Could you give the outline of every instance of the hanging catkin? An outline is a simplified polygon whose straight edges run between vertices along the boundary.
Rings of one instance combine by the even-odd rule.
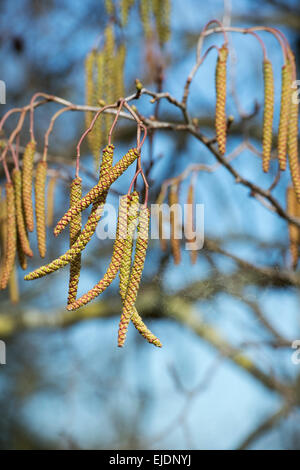
[[[170,34],[170,0],[152,0],[154,17],[155,16],[157,33],[160,45],[162,45],[168,41]]]
[[[27,145],[24,153],[23,160],[22,183],[22,188],[23,204],[25,215],[25,219],[26,225],[28,230],[32,232],[34,229],[34,217],[33,212],[32,193],[33,171],[34,157],[36,144],[34,141],[30,141]]]
[[[121,0],[121,22],[122,26],[126,26],[128,19],[130,9],[134,3],[136,1],[134,0]]]
[[[282,74],[281,97],[280,118],[278,132],[278,157],[280,170],[284,171],[286,167],[287,143],[288,133],[289,116],[291,97],[291,66],[289,60],[282,68]]]
[[[14,189],[12,183],[6,183],[6,208],[7,212],[6,225],[6,238],[5,257],[2,272],[1,271],[0,289],[5,289],[7,285],[10,276],[15,262],[17,236],[16,229],[16,216],[15,212]]]
[[[100,197],[94,203],[89,217],[84,228],[71,248],[64,254],[50,263],[35,270],[24,277],[25,280],[33,280],[49,274],[65,266],[75,259],[78,254],[82,252],[91,239],[95,231],[102,214],[107,195],[107,191],[102,193]],[[100,172],[100,179],[112,167],[113,153],[114,146],[107,146],[103,151],[103,157]]]
[[[300,173],[298,157],[298,123],[299,105],[297,101],[297,96],[293,96],[297,89],[296,83],[292,85],[291,98],[289,116],[288,139],[288,151],[290,171],[291,173],[294,190],[298,201],[300,204]]]
[[[69,224],[71,219],[79,213],[86,209],[89,205],[93,203],[103,192],[107,191],[110,187],[122,174],[138,157],[138,153],[137,149],[130,149],[117,164],[113,167],[107,172],[101,176],[99,183],[92,188],[87,194],[87,195],[82,198],[78,204],[68,210],[60,220],[57,224],[54,230],[55,237]]]
[[[11,303],[16,304],[19,302],[19,288],[18,283],[16,266],[14,266],[9,279],[9,295]]]
[[[114,7],[113,2],[112,0],[105,0],[105,7],[108,14],[108,15],[112,15],[114,11]]]
[[[137,294],[141,279],[145,261],[148,242],[148,237],[150,214],[149,209],[145,207],[142,207],[139,214],[138,235],[137,239],[134,259],[129,281],[123,306],[123,309],[119,325],[118,338],[118,346],[122,347],[125,341],[129,322],[132,314],[132,310],[135,304]]]
[[[298,263],[299,249],[298,247],[299,243],[299,228],[293,224],[288,224],[289,232],[289,239],[290,243],[289,248],[290,250],[291,262],[293,269],[296,269]],[[293,187],[288,187],[286,195],[287,211],[289,215],[297,217],[299,209],[297,199]]]
[[[141,0],[140,3],[140,11],[141,21],[143,28],[144,34],[146,39],[149,39],[151,36],[151,24],[150,20],[151,10],[152,4],[151,6],[152,0]]]
[[[49,180],[47,191],[47,222],[46,222],[48,227],[52,227],[54,219],[54,210],[55,190],[57,182],[57,177],[53,176]]]
[[[18,235],[17,237],[17,252],[19,264],[22,269],[25,270],[27,269],[27,259],[25,254],[22,248],[21,243]]]
[[[268,173],[270,164],[272,145],[272,131],[273,125],[274,103],[274,81],[272,64],[269,60],[265,60],[263,65],[264,77],[264,106],[263,129],[263,171]]]
[[[175,266],[176,265],[180,264],[181,260],[180,239],[178,238],[179,226],[178,201],[178,186],[175,184],[170,187],[169,195],[170,217],[170,236],[171,248]]]
[[[69,304],[76,300],[79,280],[80,275],[81,261],[81,254],[80,252],[70,264],[70,271],[69,284],[68,299],[67,303]],[[70,207],[74,206],[82,197],[82,191],[81,178],[78,177],[73,180],[71,184],[70,193]],[[70,249],[78,238],[81,232],[81,214],[79,214],[71,220],[70,225]]]
[[[194,243],[196,242],[196,238],[194,234],[194,186],[192,182],[188,187],[187,204],[186,224],[185,229],[186,239],[187,239],[189,243]],[[197,260],[198,250],[196,249],[191,249],[193,250],[188,250],[190,251],[190,255],[191,263],[195,264]]]
[[[119,275],[120,283],[120,293],[123,304],[126,297],[127,288],[130,277],[131,263],[132,259],[133,243],[134,242],[133,238],[137,223],[139,204],[139,198],[138,194],[135,190],[131,196],[131,200],[129,208],[127,232],[126,240],[125,241],[123,257],[121,262]],[[132,314],[131,319],[135,327],[144,338],[150,343],[158,347],[163,347],[160,341],[147,327],[134,306],[132,310]]]
[[[121,44],[118,50],[116,55],[114,67],[115,67],[115,81],[116,79],[115,88],[115,99],[117,100],[124,96],[125,94],[124,81],[124,72],[126,53],[126,48],[125,44]]]
[[[6,230],[7,232],[6,223],[7,216],[6,207],[6,201],[5,197],[2,196],[2,187],[0,192],[1,196],[0,205],[0,244],[1,250],[0,271],[0,280],[1,278],[1,274],[3,267],[5,259],[6,237]]]
[[[116,75],[117,71],[115,69],[115,42],[113,25],[111,23],[106,26],[105,32],[105,36],[104,59],[104,82],[105,96],[105,100],[107,104],[112,104],[115,100],[115,91]],[[107,112],[104,117],[105,126],[105,130],[104,132],[107,137],[113,120],[113,116]]]
[[[46,222],[45,199],[45,191],[47,171],[47,163],[44,161],[40,161],[37,166],[36,172],[35,185],[35,204],[36,222],[37,232],[38,246],[39,252],[41,257],[44,258],[46,253]]]
[[[22,178],[21,171],[17,169],[13,169],[12,176],[14,188],[15,200],[16,216],[18,237],[20,241],[21,248],[25,255],[32,257],[33,253],[30,247],[25,224],[23,208],[22,197]]]
[[[227,131],[226,108],[226,88],[227,82],[226,78],[227,74],[226,70],[227,66],[228,50],[225,44],[219,49],[219,51],[216,69],[216,75],[215,79],[216,83],[216,112],[215,119],[216,135],[219,151],[223,155],[226,150],[226,137]]]
[[[120,198],[119,212],[115,243],[114,244],[112,258],[108,268],[102,279],[91,289],[85,294],[71,304],[67,306],[67,310],[75,310],[90,302],[102,293],[111,283],[115,278],[119,270],[123,255],[127,229],[127,217],[129,204],[130,200],[128,194]]]

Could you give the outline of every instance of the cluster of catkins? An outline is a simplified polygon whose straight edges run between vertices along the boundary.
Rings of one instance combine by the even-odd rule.
[[[299,202],[300,202],[300,173],[298,157],[298,99],[293,96],[297,88],[296,81],[296,68],[295,59],[291,50],[287,45],[286,49],[285,62],[282,67],[281,76],[281,93],[280,116],[278,131],[277,146],[277,153],[280,171],[285,171],[288,157],[293,187]],[[268,172],[272,153],[273,133],[274,103],[274,80],[272,64],[270,60],[266,57],[263,64],[264,82],[264,110],[262,144],[262,164],[264,172]],[[216,114],[215,118],[216,136],[219,152],[223,155],[226,150],[226,137],[227,129],[226,106],[226,66],[228,55],[227,45],[225,43],[219,50],[216,72]]]
[[[167,219],[170,224],[170,242],[171,252],[175,265],[179,265],[181,261],[181,242],[183,231],[185,235],[185,241],[195,245],[196,240],[195,236],[194,215],[194,185],[192,180],[189,185],[187,193],[186,206],[187,213],[184,222],[185,226],[183,228],[182,224],[181,215],[178,210],[179,206],[179,182],[175,180],[169,185],[168,192],[168,202],[170,218]],[[161,250],[166,251],[168,247],[167,244],[166,227],[163,206],[167,191],[163,187],[156,201],[157,206],[158,237],[159,236]],[[189,250],[191,263],[196,264],[198,253],[198,248],[193,248]]]
[[[139,206],[139,194],[135,191],[120,198],[117,228],[111,261],[106,272],[101,280],[85,294],[77,299],[77,293],[81,264],[81,253],[91,239],[102,215],[109,188],[139,156],[139,152],[136,148],[130,149],[113,167],[113,160],[114,146],[110,144],[104,148],[98,183],[82,198],[81,178],[77,177],[71,182],[70,197],[70,208],[59,221],[54,229],[54,235],[60,234],[65,227],[70,223],[70,248],[58,258],[26,275],[24,279],[29,280],[40,278],[70,264],[70,275],[67,310],[73,310],[78,309],[97,297],[110,285],[119,272],[120,276],[120,293],[123,305],[123,309],[119,326],[118,345],[123,347],[130,320],[147,341],[157,346],[161,346],[159,339],[155,337],[143,322],[135,307],[135,303],[143,269],[148,241],[149,211],[145,205]],[[84,228],[81,227],[81,212],[92,205],[91,211]],[[138,233],[133,257],[134,234],[136,226]]]
[[[144,32],[146,39],[150,39],[153,33],[152,20],[153,17],[155,24],[155,28],[158,40],[161,46],[168,41],[170,34],[170,0],[121,0],[120,5],[117,2],[117,8],[113,0],[105,0],[106,9],[109,16],[116,17],[119,13],[121,27],[125,27],[127,25],[129,14],[132,7],[137,3],[139,4],[139,13]]]
[[[32,192],[34,169],[35,141],[30,141],[25,149],[22,170],[18,166],[13,169],[12,174],[5,186],[5,195],[1,199],[1,259],[0,288],[5,289],[9,282],[11,290],[11,298],[17,299],[16,290],[17,290],[16,279],[14,272],[16,259],[18,257],[20,266],[25,270],[27,267],[27,257],[32,257],[33,255],[28,236],[28,232],[33,232],[35,224],[36,226],[38,245],[40,256],[44,258],[46,251],[46,231],[45,208],[45,190],[47,170],[47,163],[43,160],[38,163],[36,168],[34,184],[35,190],[35,216],[36,224],[34,221],[34,213],[32,199]],[[11,278],[16,286],[12,289]]]
[[[122,43],[117,49],[115,41],[113,25],[109,24],[105,30],[105,42],[103,48],[99,51],[96,47],[90,51],[87,56],[85,62],[86,90],[86,105],[99,107],[99,104],[113,103],[124,96],[124,70],[126,51],[126,47]],[[94,157],[95,167],[98,168],[99,162],[99,148],[103,148],[105,144],[105,140],[112,123],[112,115],[106,114],[103,120],[97,120],[94,127],[94,131],[88,134],[88,143]],[[86,127],[89,127],[94,116],[94,112],[86,111]]]

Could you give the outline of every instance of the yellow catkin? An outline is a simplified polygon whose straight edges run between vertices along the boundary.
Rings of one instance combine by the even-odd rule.
[[[97,106],[97,92],[95,84],[95,70],[98,66],[97,61],[97,51],[94,49],[88,53],[85,60],[85,74],[86,104],[89,106]],[[98,150],[96,139],[96,127],[99,125],[96,123],[95,128],[87,136],[89,146],[94,156],[94,159],[98,159]],[[85,112],[85,117],[86,127],[88,128],[90,125],[94,116],[94,113],[90,111]]]
[[[22,182],[22,190],[23,204],[27,229],[32,232],[34,229],[34,220],[33,209],[32,194],[33,172],[34,159],[36,143],[32,141],[27,144],[24,154],[23,159]]]
[[[151,25],[150,16],[151,14],[152,0],[141,0],[140,3],[140,10],[141,22],[142,24],[145,37],[148,39],[151,37]]]
[[[12,183],[6,183],[6,208],[7,212],[6,223],[6,237],[5,256],[3,266],[3,268],[1,272],[0,289],[5,289],[14,266],[15,260],[17,239],[16,222],[15,206],[14,195],[14,189]]]
[[[291,88],[291,67],[288,61],[282,68],[282,74],[281,97],[280,116],[278,132],[278,157],[280,170],[284,171],[286,168],[287,142],[288,136],[289,114],[290,112]]]
[[[12,173],[12,177],[13,181],[15,198],[16,216],[18,237],[20,241],[21,248],[25,255],[32,257],[33,253],[30,247],[29,241],[28,239],[24,216],[22,198],[22,176],[20,170],[14,169]]]
[[[296,269],[298,262],[299,250],[298,245],[299,247],[299,228],[292,224],[288,224],[289,232],[289,239],[290,245],[289,245],[291,260],[291,262],[293,269]],[[287,212],[292,216],[298,216],[299,210],[297,199],[294,190],[292,186],[287,188],[286,198]]]
[[[68,299],[67,303],[69,304],[76,300],[81,266],[81,252],[76,257],[70,264],[70,271],[69,284]],[[81,178],[75,178],[72,182],[70,192],[70,207],[74,206],[82,197],[82,191]],[[70,249],[78,238],[81,232],[81,214],[79,214],[73,218],[70,223]]]
[[[298,202],[300,202],[300,173],[298,157],[298,123],[299,105],[297,102],[298,97],[296,92],[297,88],[296,84],[293,84],[291,92],[291,98],[289,116],[288,139],[288,153],[290,170],[294,189]]]
[[[69,209],[59,221],[56,226],[53,233],[57,236],[70,222],[73,217],[87,208],[91,204],[98,199],[101,194],[107,191],[110,187],[122,174],[138,157],[138,153],[137,149],[130,149],[122,158],[119,162],[106,173],[102,175],[100,179],[98,184],[93,187],[75,206]]]
[[[58,258],[28,274],[23,278],[26,280],[33,280],[52,273],[68,264],[75,259],[78,254],[82,252],[91,239],[96,229],[98,223],[102,215],[107,195],[107,190],[100,195],[100,196],[93,204],[92,209],[84,228],[71,248],[65,253]],[[111,169],[113,158],[113,146],[108,146],[103,151],[103,156],[100,171],[100,179]]]
[[[168,41],[170,36],[170,0],[152,0],[154,17],[155,17],[157,33],[160,45],[162,45]]]
[[[181,256],[180,241],[177,237],[179,223],[178,206],[178,186],[173,184],[170,188],[169,195],[170,217],[170,237],[171,247],[174,263],[176,265],[180,264],[181,260]]]
[[[185,229],[186,237],[189,243],[195,243],[196,239],[195,235],[193,235],[194,229],[194,186],[191,182],[188,189],[187,202],[186,224]],[[191,263],[194,264],[196,263],[198,254],[198,250],[194,249],[193,249],[191,250],[190,251],[190,255]]]
[[[79,308],[93,300],[106,290],[115,278],[120,268],[120,265],[123,257],[127,228],[127,217],[130,200],[128,194],[120,198],[118,221],[116,234],[111,261],[107,270],[102,279],[91,289],[85,294],[71,304],[67,306],[67,310],[74,310]]]
[[[148,242],[148,236],[150,216],[149,208],[141,207],[139,216],[138,233],[133,264],[128,284],[121,317],[119,325],[118,336],[118,346],[122,348],[125,342],[129,323],[132,315],[132,310],[135,305],[137,295],[141,279],[145,261]]]
[[[269,60],[265,60],[263,65],[264,77],[264,106],[263,129],[263,171],[268,173],[270,164],[272,145],[272,132],[273,126],[274,104],[274,81],[272,64]]]
[[[25,270],[27,269],[27,259],[25,254],[22,248],[21,243],[19,237],[17,237],[17,252],[19,264],[22,269]]]
[[[163,190],[162,189],[156,201],[157,209],[157,214],[158,234],[160,243],[160,247],[162,251],[166,251],[167,249],[167,241],[165,237],[164,239],[164,224],[163,203],[165,196],[165,191]]]
[[[125,94],[124,76],[124,72],[126,53],[126,48],[125,44],[121,44],[119,48],[118,49],[115,60],[115,98],[117,100],[124,96]]]
[[[105,36],[104,59],[104,74],[103,85],[105,89],[105,100],[107,104],[111,104],[114,102],[115,92],[116,73],[115,66],[115,41],[113,25],[109,23],[105,30]],[[113,119],[112,115],[106,113],[104,117],[105,129],[105,135],[107,136],[111,127]]]
[[[113,1],[111,0],[105,0],[105,7],[108,14],[108,15],[112,15],[114,12],[114,8]]]
[[[216,83],[216,112],[215,119],[216,135],[218,146],[219,152],[223,155],[226,150],[227,119],[226,118],[226,106],[227,66],[228,50],[226,45],[223,45],[219,50],[219,52],[216,69],[216,75],[215,79]]]
[[[19,290],[17,274],[16,266],[14,266],[9,279],[9,294],[11,303],[16,304],[19,302]]]
[[[36,222],[37,232],[38,246],[39,252],[41,257],[44,258],[46,253],[46,222],[45,199],[45,191],[47,171],[47,163],[43,161],[40,161],[37,166],[36,172],[35,185],[35,204]]]
[[[7,214],[6,205],[6,201],[5,197],[2,196],[2,187],[1,189],[0,212],[0,242],[1,252],[0,273],[0,280],[1,278],[1,273],[2,271],[5,258],[6,237],[6,230],[7,232],[6,225]]]
[[[48,227],[52,227],[54,222],[54,208],[55,196],[55,192],[57,181],[57,177],[53,176],[49,180],[47,191],[47,212],[46,223]]]
[[[121,12],[120,10],[121,22],[122,26],[126,26],[127,22],[128,22],[128,18],[130,10],[135,1],[136,0],[121,0],[121,4],[120,6]]]
[[[124,303],[126,296],[127,289],[130,277],[131,266],[133,246],[133,238],[137,222],[139,206],[139,197],[137,192],[132,192],[127,223],[127,233],[124,247],[124,251],[120,267],[119,277],[120,279],[120,293],[123,304]],[[144,338],[150,343],[158,347],[162,347],[160,340],[151,332],[145,324],[134,306],[132,310],[132,314],[131,319],[135,327]]]

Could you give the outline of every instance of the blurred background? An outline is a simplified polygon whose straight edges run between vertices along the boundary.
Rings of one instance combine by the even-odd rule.
[[[23,272],[19,272],[20,303],[11,305],[7,291],[0,294],[0,338],[6,342],[6,365],[0,365],[0,449],[15,449],[295,449],[300,449],[300,365],[292,362],[292,341],[300,339],[299,288],[279,273],[290,271],[288,230],[286,222],[270,211],[233,179],[226,169],[220,167],[214,173],[198,173],[196,188],[196,201],[205,205],[205,245],[198,255],[197,264],[191,265],[188,251],[183,251],[181,265],[175,266],[169,251],[162,253],[158,241],[151,240],[137,304],[138,310],[163,343],[163,349],[155,348],[142,339],[131,325],[125,348],[117,348],[117,331],[121,306],[117,281],[97,300],[71,317],[66,315],[68,268],[31,283],[23,281]],[[104,0],[54,0],[2,0],[0,4],[0,42],[1,78],[6,84],[6,105],[1,105],[1,117],[8,108],[27,105],[36,91],[51,93],[79,104],[85,103],[85,56],[101,40],[105,26],[117,20],[107,14]],[[185,81],[195,61],[197,38],[206,22],[214,18],[235,26],[265,25],[278,27],[287,35],[299,64],[300,48],[300,8],[297,0],[212,0],[208,2],[171,0],[171,38],[161,49],[145,40],[137,3],[132,7],[126,29],[115,24],[117,40],[126,44],[125,82],[127,95],[135,92],[135,79],[139,78],[147,88],[157,91],[156,70],[163,70],[162,89],[181,99]],[[277,175],[276,161],[272,162],[270,174],[263,174],[260,159],[263,93],[262,56],[258,43],[251,36],[231,34],[228,111],[235,118],[228,141],[228,154],[246,139],[257,149],[257,154],[245,148],[232,163],[243,176],[267,189]],[[165,179],[180,174],[189,163],[215,164],[214,156],[197,140],[183,132],[157,131],[143,153],[144,166],[149,170],[150,202],[154,202]],[[68,183],[74,172],[75,146],[85,127],[84,113],[73,112],[60,117],[50,138],[49,165],[60,174],[55,195],[55,221],[68,207]],[[212,51],[192,82],[188,105],[190,112],[206,135],[213,137],[215,100],[214,81],[216,54]],[[84,253],[79,294],[84,293],[102,277],[109,262],[113,241],[94,238]],[[274,67],[276,95],[276,126],[279,116],[281,51],[276,40],[269,33],[261,33]],[[43,148],[43,136],[58,105],[48,104],[35,111],[35,128],[39,153]],[[134,144],[135,130],[133,124],[123,121],[118,130],[116,144],[118,157]],[[69,244],[65,234],[56,240],[49,228],[47,262],[64,252]],[[93,157],[85,144],[82,159],[84,186],[88,189],[94,182]],[[162,100],[158,113],[162,121],[178,122],[182,119],[177,109]],[[283,206],[289,176],[286,171],[273,192]],[[148,97],[144,96],[135,105],[148,117],[154,112]],[[113,186],[118,192],[126,191],[132,175],[132,169]],[[206,45],[223,43],[220,34],[208,37]],[[181,201],[185,203],[188,181],[183,181],[180,190]],[[27,122],[21,136],[21,145],[26,145],[29,135]],[[29,271],[43,264],[36,254],[29,266]],[[9,133],[17,122],[11,117],[4,128]],[[279,276],[264,274],[262,266],[268,267]],[[111,194],[108,202],[117,203],[117,195]]]

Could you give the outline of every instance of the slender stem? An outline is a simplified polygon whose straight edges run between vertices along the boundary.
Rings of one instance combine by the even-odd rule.
[[[66,107],[57,111],[52,117],[48,128],[45,134],[44,139],[44,148],[42,160],[46,163],[48,150],[49,144],[49,137],[53,129],[54,124],[57,118],[63,113],[72,109],[72,107]]]

